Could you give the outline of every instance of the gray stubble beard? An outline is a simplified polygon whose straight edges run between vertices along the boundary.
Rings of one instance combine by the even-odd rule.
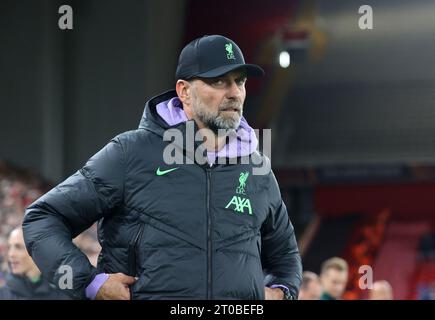
[[[193,91],[193,97],[194,101],[193,106],[193,110],[197,119],[202,122],[205,126],[211,130],[217,135],[220,129],[229,130],[235,130],[239,127],[243,113],[243,105],[241,105],[237,102],[232,102],[228,103],[224,106],[220,105],[217,112],[210,111],[207,105],[205,105],[197,95],[195,91]],[[226,108],[240,108],[236,115],[228,117],[224,117],[222,114]]]

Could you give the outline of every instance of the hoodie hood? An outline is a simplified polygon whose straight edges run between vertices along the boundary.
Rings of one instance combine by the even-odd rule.
[[[144,112],[139,127],[140,128],[156,131],[156,125],[161,127],[157,130],[162,136],[165,129],[176,128],[184,124],[189,120],[184,112],[182,104],[176,94],[175,90],[171,90],[149,100],[146,104]],[[242,116],[240,124],[236,131],[228,136],[227,143],[222,149],[216,152],[207,151],[207,157],[209,165],[215,163],[217,158],[232,158],[248,156],[257,150],[258,142],[254,129],[250,127],[245,118]]]

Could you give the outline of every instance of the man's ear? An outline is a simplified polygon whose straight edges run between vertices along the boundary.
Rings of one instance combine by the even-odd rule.
[[[188,81],[184,80],[177,80],[176,87],[176,91],[179,98],[183,105],[188,105],[190,104],[191,96],[191,91],[190,89],[191,85]]]

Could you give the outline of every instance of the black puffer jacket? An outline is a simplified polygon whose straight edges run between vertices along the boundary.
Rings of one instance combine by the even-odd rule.
[[[73,268],[73,288],[69,293],[76,298],[85,298],[84,290],[98,272],[114,273],[119,272],[139,277],[131,289],[133,299],[264,299],[264,272],[272,275],[266,285],[279,284],[288,286],[296,298],[301,280],[301,263],[293,229],[272,171],[265,175],[252,175],[252,169],[268,162],[267,158],[254,151],[245,159],[238,158],[238,164],[218,164],[213,166],[194,164],[166,165],[161,154],[169,142],[162,140],[163,132],[169,127],[157,113],[156,104],[174,97],[175,91],[170,91],[151,99],[147,104],[139,129],[120,134],[89,160],[84,167],[36,201],[28,208],[23,225],[26,244],[29,252],[42,272],[56,284],[63,274],[56,271],[63,264]],[[86,257],[71,243],[72,239],[99,219],[99,237],[102,247],[97,269],[91,266]],[[186,121],[172,127],[179,129],[186,138]],[[184,149],[185,158],[193,159],[193,155]],[[247,174],[244,184],[240,181],[241,174]],[[248,160],[250,164],[241,164],[242,160]]]

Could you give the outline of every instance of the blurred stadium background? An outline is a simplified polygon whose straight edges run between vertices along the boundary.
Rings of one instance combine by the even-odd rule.
[[[243,50],[246,60],[263,66],[267,73],[265,79],[248,81],[245,116],[254,128],[272,128],[272,164],[296,230],[305,270],[319,273],[322,262],[335,255],[344,258],[349,264],[349,281],[343,299],[367,299],[367,290],[360,290],[358,268],[362,265],[372,265],[374,280],[387,280],[393,288],[395,299],[435,299],[435,62],[434,21],[435,2],[430,0],[403,1],[399,0],[366,1],[346,0],[201,1],[197,0],[101,1],[1,0],[0,5],[0,177],[0,256],[3,272],[7,272],[6,253],[6,237],[11,228],[20,223],[26,206],[42,194],[74,172],[91,156],[117,134],[137,127],[146,99],[172,87],[178,54],[185,43],[204,34],[222,34],[236,41]],[[94,260],[99,250],[94,227],[75,241]],[[369,4],[373,8],[374,30],[361,30],[358,26],[358,7]],[[74,10],[73,30],[60,30],[58,8],[63,4],[69,4]],[[290,53],[290,65],[286,68],[279,64],[280,52]]]

